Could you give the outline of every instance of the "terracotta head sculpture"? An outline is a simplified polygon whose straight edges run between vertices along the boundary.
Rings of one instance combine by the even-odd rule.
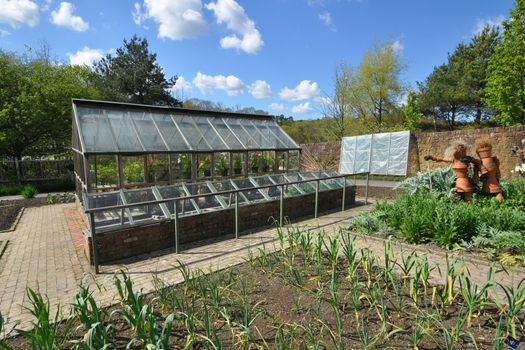
[[[483,183],[483,192],[487,194],[493,194],[499,201],[504,199],[499,181],[501,175],[499,167],[499,159],[492,155],[492,144],[489,139],[484,138],[477,141],[476,144],[476,151],[481,160],[481,165],[480,169],[481,179]]]

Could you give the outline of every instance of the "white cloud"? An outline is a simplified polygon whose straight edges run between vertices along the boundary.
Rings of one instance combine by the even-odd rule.
[[[260,32],[256,29],[255,24],[246,14],[244,8],[239,5],[235,0],[216,0],[218,1],[206,4],[206,9],[213,11],[218,24],[226,23],[227,28],[236,33],[225,37],[220,40],[221,47],[225,49],[233,49],[242,50],[247,53],[254,54],[264,45]],[[237,34],[241,36],[240,38]]]
[[[268,98],[272,96],[271,86],[265,81],[263,80],[257,80],[249,86],[249,91],[252,95],[254,97],[258,99]]]
[[[482,31],[487,25],[493,27],[497,27],[501,29],[502,25],[502,23],[505,19],[504,15],[500,15],[494,18],[480,19],[479,18],[476,22],[472,32],[472,35],[480,34]]]
[[[391,46],[394,53],[401,55],[402,54],[404,50],[404,46],[402,42],[399,40],[395,40],[397,41],[392,42]]]
[[[133,14],[133,20],[141,24],[145,19],[150,18],[159,24],[158,35],[159,38],[165,38],[173,40],[180,40],[190,38],[194,38],[199,36],[206,32],[207,28],[207,24],[202,15],[202,5],[201,0],[180,0],[176,1],[168,0],[144,0],[144,13],[140,5],[137,13],[137,7],[135,4],[135,10]]]
[[[10,33],[9,31],[0,29],[0,38],[3,37],[5,37],[11,35],[11,31]]]
[[[284,111],[285,108],[283,104],[279,103],[271,103],[269,106],[272,110],[280,112]]]
[[[69,60],[71,65],[86,65],[90,67],[96,62],[100,60],[104,55],[102,50],[98,49],[91,49],[86,46],[79,50],[74,54],[68,53]]]
[[[143,22],[147,19],[147,15],[144,11],[141,4],[142,3],[138,3],[138,2],[134,4],[134,9],[132,13],[132,18],[135,24],[141,26],[146,29],[148,29],[148,27],[143,25]]]
[[[199,71],[193,80],[193,84],[204,94],[208,93],[211,90],[221,90],[226,92],[230,96],[235,96],[245,91],[246,85],[240,79],[235,76],[231,75],[227,76],[220,75],[212,76],[203,74]]]
[[[71,3],[67,2],[61,2],[58,8],[51,12],[51,22],[57,25],[62,26],[68,27],[73,30],[81,32],[86,31],[89,27],[89,23],[85,21],[79,16],[73,14],[75,7]]]
[[[318,17],[321,22],[328,28],[333,32],[337,32],[337,29],[334,23],[333,22],[331,15],[331,13],[327,11],[325,11],[323,12],[318,14]]]
[[[182,76],[179,76],[177,79],[175,86],[173,86],[172,90],[176,91],[185,90],[191,90],[193,87],[193,85]]]
[[[314,98],[318,96],[320,92],[319,86],[316,82],[312,82],[309,80],[302,80],[296,87],[292,89],[287,87],[283,88],[279,93],[279,97],[284,100],[297,101],[302,100],[306,100]]]
[[[26,25],[32,27],[37,25],[39,21],[39,10],[38,5],[34,2],[30,0],[0,0],[0,23],[5,23],[9,24],[13,28],[17,28],[22,25]]]
[[[310,102],[306,102],[293,106],[292,109],[292,113],[301,114],[303,114],[308,113],[312,111],[312,109],[310,105]]]

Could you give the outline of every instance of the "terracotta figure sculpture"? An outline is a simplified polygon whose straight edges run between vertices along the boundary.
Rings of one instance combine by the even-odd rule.
[[[499,161],[497,157],[492,155],[492,147],[491,142],[487,139],[481,139],[476,142],[476,151],[481,160],[480,177],[482,181],[483,185],[482,189],[484,193],[495,195],[497,200],[503,200],[504,198],[499,181],[500,176]]]
[[[450,144],[452,145],[445,150],[445,157],[438,157],[430,155],[425,156],[424,159],[428,161],[428,160],[451,163],[451,166],[456,176],[456,185],[455,187],[456,195],[460,196],[464,201],[469,202],[472,200],[472,193],[473,191],[470,180],[468,177],[468,170],[470,163],[476,164],[478,161],[466,155],[468,149],[466,143],[462,141],[457,141]]]

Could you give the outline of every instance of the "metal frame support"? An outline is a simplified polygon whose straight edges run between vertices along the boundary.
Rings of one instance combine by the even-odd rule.
[[[89,213],[89,218],[91,235],[92,249],[93,262],[95,270],[95,274],[99,274],[98,252],[97,250],[96,239],[96,235],[95,222],[94,213]]]
[[[345,209],[346,192],[347,182],[346,177],[347,176],[343,177],[343,181],[342,196],[342,211],[346,210]]]
[[[319,195],[320,181],[321,180],[317,179],[316,182],[315,200],[315,208],[314,217],[317,218],[318,218],[318,199]]]
[[[365,204],[368,204],[368,195],[369,181],[369,177],[370,173],[367,173],[366,178],[365,196]]]
[[[235,192],[235,238],[238,239],[239,235],[239,192]]]
[[[175,253],[179,254],[179,226],[178,211],[177,206],[178,208],[178,201],[176,200],[174,200],[174,229],[175,249]]]
[[[283,213],[284,207],[283,209],[284,203],[284,185],[281,185],[280,188],[280,204],[279,221],[280,227],[283,227]]]

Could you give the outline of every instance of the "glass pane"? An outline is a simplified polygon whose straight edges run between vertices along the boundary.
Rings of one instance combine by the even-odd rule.
[[[160,135],[151,118],[151,113],[139,112],[131,112],[131,117],[135,123],[136,129],[143,144],[147,151],[164,151],[168,150]]]
[[[207,146],[201,146],[201,144],[208,144],[212,149],[217,150],[225,150],[229,147],[223,143],[221,139],[217,133],[209,123],[207,118],[203,117],[193,117],[193,119],[202,136],[199,142],[198,149],[204,148]]]
[[[289,151],[289,153],[288,158],[289,156],[288,165],[288,170],[291,171],[295,170],[299,170],[300,164],[300,160],[299,151]]]
[[[191,154],[171,154],[172,179],[173,182],[180,180],[191,180]]]
[[[275,152],[273,151],[264,151],[263,153],[262,151],[261,167],[262,173],[266,173],[266,174],[275,172],[274,171],[275,159]]]
[[[175,115],[174,114],[174,118],[177,124],[180,128],[182,133],[191,146],[193,150],[200,151],[208,151],[213,149],[206,143],[206,141],[197,128],[191,116]]]
[[[94,213],[95,224],[95,228],[104,228],[129,224],[129,218],[125,209],[118,209],[116,210],[111,210]],[[110,206],[123,205],[119,192],[107,192],[105,193],[88,194],[87,198],[88,200],[88,208],[98,208]]]
[[[181,185],[173,185],[171,186],[166,186],[158,187],[158,190],[161,195],[163,199],[178,198],[182,198],[186,196],[185,192]],[[178,212],[182,215],[193,214],[197,213],[196,209],[192,201],[188,200],[179,200],[178,205]],[[171,215],[175,214],[173,210],[174,206],[172,201],[165,203]]]
[[[232,180],[239,189],[247,189],[246,191],[242,191],[242,192],[246,197],[249,201],[253,202],[254,201],[260,201],[265,199],[263,195],[259,192],[251,182],[249,179],[235,179],[237,180]]]
[[[204,210],[219,209],[223,208],[216,196],[208,196],[204,197],[198,197],[195,201],[199,208]],[[213,192],[210,189],[207,184],[201,183],[203,184],[187,184],[185,185],[191,195],[195,195],[211,193]]]
[[[299,173],[299,176],[304,179],[307,180],[312,179],[316,179],[319,177],[313,172],[305,172],[303,173]],[[320,181],[319,189],[320,191],[324,191],[330,189],[327,185],[322,182],[324,181]],[[316,182],[312,182],[312,184],[314,187],[314,192],[315,190]]]
[[[98,108],[92,108],[76,107],[79,123],[79,129],[87,152],[114,152],[119,151],[117,150],[114,138],[111,132],[109,121],[103,114],[103,110]]]
[[[211,176],[211,160],[212,154],[198,154],[197,157],[197,178],[201,179],[202,178],[210,178]]]
[[[229,176],[230,167],[229,154],[230,153],[214,153],[215,161],[214,160],[215,164],[214,176],[217,177],[224,177]]]
[[[116,156],[110,156],[99,155],[95,156],[89,156],[89,166],[90,182],[92,186],[98,189],[112,188],[117,186],[118,182],[118,172],[117,167]]]
[[[244,128],[247,132],[254,140],[259,146],[258,148],[266,149],[271,148],[272,148],[272,144],[271,143],[259,130],[252,121],[253,120],[247,119],[243,119],[239,121]]]
[[[268,129],[271,130],[274,135],[278,138],[280,142],[286,146],[285,148],[299,148],[299,145],[294,141],[290,138],[290,136],[285,133],[278,125],[275,121],[272,121],[268,123]]]
[[[307,193],[311,193],[315,192],[315,186],[316,186],[315,182],[303,182],[305,183],[300,183],[295,185],[300,188],[305,194]],[[291,182],[300,181],[305,180],[298,174],[300,173],[289,173],[291,174],[286,174],[286,178],[290,179]]]
[[[217,181],[212,183],[216,190],[220,192],[224,191],[235,190],[235,188],[231,182],[230,180],[225,180],[221,181]],[[230,194],[220,195],[219,197],[223,199],[227,206],[230,206],[235,204],[235,195],[236,194],[232,193]],[[243,196],[239,195],[239,204],[243,204],[247,203],[247,202]]]
[[[281,172],[285,172],[286,170],[286,164],[287,156],[287,152],[283,152],[277,151],[276,153],[277,171]]]
[[[154,220],[153,216],[160,217],[165,217],[161,209],[159,204],[154,204],[152,205],[147,205],[135,207],[131,207],[130,211],[134,222],[138,222],[146,220]],[[152,201],[156,200],[156,199],[151,188],[144,188],[146,189],[128,190],[123,191],[124,197],[129,205],[130,204],[137,203],[147,201]]]
[[[273,198],[278,198],[280,195],[280,187],[276,186],[270,186],[272,187],[262,188],[259,190],[268,196],[268,197]],[[254,177],[255,182],[260,186],[265,186],[270,185],[274,184],[272,183],[268,176],[262,176],[260,177]]]
[[[121,159],[124,179],[123,180],[124,185],[129,184],[144,183],[144,156],[122,156]]]
[[[264,148],[276,149],[289,148],[291,147],[285,142],[281,141],[281,139],[275,136],[275,135],[270,128],[270,125],[275,123],[269,120],[256,119],[252,120],[253,124],[257,127],[257,129],[264,139],[265,140],[265,144]]]
[[[107,116],[110,122],[110,126],[113,131],[119,151],[126,151],[131,152],[142,151],[143,149],[137,135],[135,131],[128,113],[123,111],[113,110],[107,109]]]
[[[229,149],[234,150],[241,150],[244,148],[243,146],[230,130],[221,118],[216,117],[212,118],[207,118],[213,125],[222,138],[226,143]]]
[[[241,125],[240,119],[230,118],[225,118],[223,119],[237,137],[244,145],[248,149],[256,149],[260,147],[253,139],[250,134],[247,133]]]
[[[155,155],[148,155],[147,160],[148,182],[152,183],[169,182],[169,158],[167,154],[157,154]]]
[[[233,175],[236,176],[241,175],[246,173],[246,163],[245,161],[246,153],[232,153],[233,161]]]
[[[188,147],[181,135],[181,134],[173,122],[170,115],[164,114],[160,114],[154,113],[152,116],[170,150],[173,151],[184,151],[188,150]]]
[[[260,151],[256,152],[249,152],[249,174],[257,174],[260,172],[262,163],[262,153],[263,152]]]

